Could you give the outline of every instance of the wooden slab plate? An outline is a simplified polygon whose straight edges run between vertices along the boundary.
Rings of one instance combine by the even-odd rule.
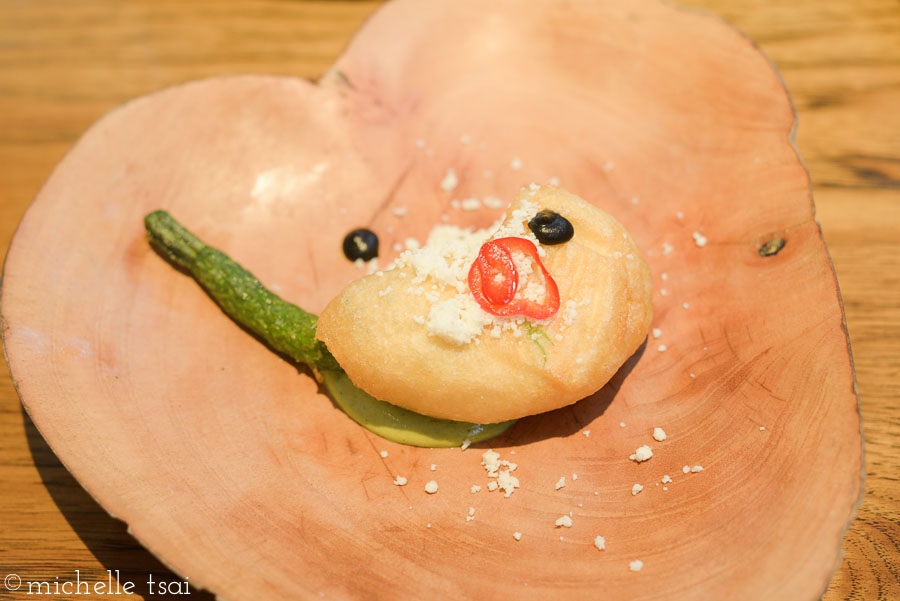
[[[318,82],[262,76],[228,77],[187,84],[132,101],[99,120],[60,163],[24,217],[8,254],[2,292],[3,333],[11,372],[27,411],[58,456],[92,495],[174,570],[225,599],[555,599],[817,599],[838,560],[840,540],[861,492],[861,435],[852,364],[835,275],[814,216],[808,177],[792,143],[794,114],[782,81],[751,42],[717,19],[654,2],[393,1],[366,23],[335,67]],[[350,228],[367,224],[381,236],[384,262],[408,236],[421,240],[445,214],[450,223],[486,226],[500,210],[457,211],[450,200],[494,196],[510,200],[520,185],[553,179],[614,215],[634,233],[654,271],[656,337],[602,392],[569,408],[523,420],[491,445],[517,464],[521,488],[509,498],[488,491],[478,449],[419,449],[390,444],[363,430],[338,411],[307,374],[278,358],[227,318],[190,278],[176,271],[149,248],[140,221],[146,212],[163,207],[291,300],[316,312],[360,271],[342,258],[339,241]],[[653,446],[653,459],[638,465],[627,458],[644,443]],[[451,168],[459,182],[449,193],[440,185]],[[556,518],[572,513],[572,528],[554,528]],[[669,434],[663,443],[650,438],[657,425]],[[433,478],[441,488],[432,496],[422,489]],[[410,479],[404,488],[391,483],[398,473]],[[592,545],[597,534],[606,538],[604,552]]]

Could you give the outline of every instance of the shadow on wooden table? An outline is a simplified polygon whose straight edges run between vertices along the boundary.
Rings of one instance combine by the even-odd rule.
[[[35,465],[46,488],[63,515],[76,533],[101,564],[114,575],[118,569],[120,582],[134,582],[133,592],[145,598],[171,598],[168,594],[160,595],[158,588],[160,582],[177,583],[183,580],[173,573],[133,538],[127,531],[124,523],[112,517],[87,493],[62,464],[47,444],[26,412],[21,408],[29,448]],[[194,601],[212,601],[216,598],[210,593],[190,587],[190,598]],[[94,577],[83,573],[84,577],[106,581],[106,573]],[[152,595],[148,581],[152,575],[154,589]]]

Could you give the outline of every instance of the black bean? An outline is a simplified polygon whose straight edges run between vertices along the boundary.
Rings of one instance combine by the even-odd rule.
[[[379,241],[377,235],[369,229],[363,228],[359,228],[348,233],[345,237],[342,245],[343,251],[348,260],[353,261],[360,259],[368,261],[378,256],[378,249]]]
[[[556,212],[548,210],[540,210],[528,223],[529,228],[534,234],[541,244],[552,245],[561,244],[570,240],[574,234],[574,229],[570,221]]]

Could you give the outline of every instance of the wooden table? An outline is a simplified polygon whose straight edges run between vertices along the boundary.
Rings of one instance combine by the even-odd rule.
[[[844,558],[824,599],[900,599],[900,343],[900,119],[900,4],[895,0],[689,0],[683,3],[719,14],[751,36],[776,64],[793,96],[799,118],[797,145],[811,173],[818,215],[840,282],[857,372],[866,444],[865,499],[843,543]],[[299,2],[245,1],[179,3],[165,0],[96,0],[23,2],[0,0],[0,248],[6,249],[16,225],[44,179],[73,142],[104,112],[131,98],[180,82],[222,74],[253,72],[317,78],[336,57],[360,22],[381,3],[372,1]],[[87,581],[106,580],[106,569],[136,583],[135,597],[160,598],[147,584],[148,574],[156,581],[175,579],[167,569],[129,536],[124,525],[106,514],[67,472],[24,413],[6,371],[0,387],[0,575],[15,573],[33,580],[73,579],[75,570]],[[211,599],[212,595],[191,589],[192,598]],[[13,595],[0,586],[0,598],[27,598]]]

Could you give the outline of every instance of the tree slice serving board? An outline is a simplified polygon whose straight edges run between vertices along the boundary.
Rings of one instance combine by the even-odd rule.
[[[814,214],[808,177],[792,143],[794,116],[787,93],[771,65],[750,41],[716,18],[654,2],[393,1],[367,22],[337,64],[316,84],[287,77],[235,76],[190,83],[132,101],[108,114],[90,129],[53,172],[20,224],[5,265],[2,294],[3,335],[11,372],[26,409],[58,456],[92,495],[174,570],[226,600],[315,598],[344,599],[815,599],[823,592],[838,559],[840,540],[861,493],[861,435],[852,364],[837,284]],[[141,217],[163,207],[206,240],[229,253],[288,299],[316,312],[360,271],[341,256],[340,240],[351,227],[368,226],[381,236],[383,264],[408,236],[422,241],[435,223],[487,226],[500,210],[458,211],[450,200],[493,195],[510,201],[521,185],[552,179],[611,213],[634,234],[654,272],[654,327],[661,329],[605,389],[571,407],[520,421],[507,434],[477,449],[420,449],[391,444],[362,429],[337,410],[308,374],[283,361],[227,318],[192,280],[163,261],[146,243]],[[490,446],[515,463],[522,486],[509,498],[489,491],[479,455]],[[638,465],[627,457],[645,443],[654,449],[653,459]],[[440,185],[451,168],[459,185],[449,192]],[[572,528],[555,528],[555,519],[572,512]],[[657,425],[669,434],[663,443],[650,438]],[[432,478],[441,485],[437,495],[423,492]],[[404,488],[392,484],[397,473],[410,480]],[[592,545],[598,534],[607,540],[603,552]],[[704,467],[684,475],[683,465]]]

